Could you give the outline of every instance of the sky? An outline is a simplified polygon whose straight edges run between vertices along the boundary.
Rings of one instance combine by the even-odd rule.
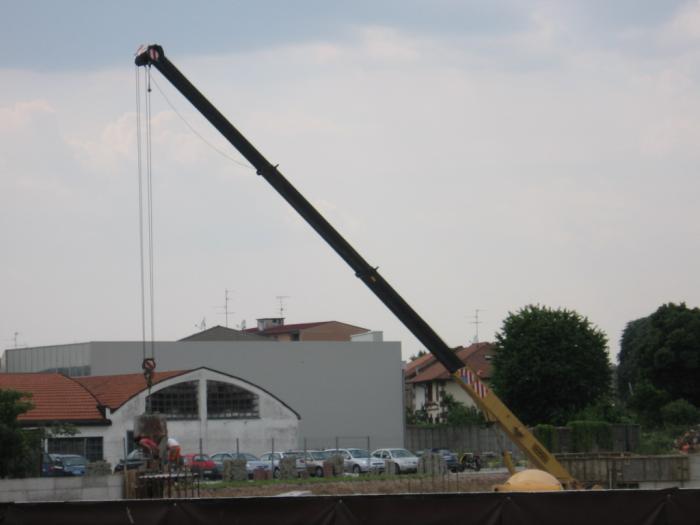
[[[650,314],[666,301],[700,305],[700,177],[700,3],[696,1],[596,0],[544,1],[283,1],[137,2],[0,0],[0,245],[0,348],[105,340],[138,340],[142,335],[134,51],[143,43],[160,43],[169,58],[329,220],[451,347],[476,339],[475,311],[479,310],[478,340],[491,341],[507,315],[529,304],[576,310],[607,334],[613,362],[625,323]],[[198,330],[197,325],[225,324],[224,295],[229,290],[229,327],[254,326],[257,318],[279,316],[281,295],[287,323],[336,320],[384,332],[385,340],[401,341],[404,358],[423,348],[337,256],[154,69],[151,98],[154,240],[154,332],[157,340],[177,340]]]

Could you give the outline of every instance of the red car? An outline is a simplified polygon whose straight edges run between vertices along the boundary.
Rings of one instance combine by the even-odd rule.
[[[182,458],[184,466],[200,476],[200,479],[215,479],[218,475],[215,464],[207,454],[184,454]]]

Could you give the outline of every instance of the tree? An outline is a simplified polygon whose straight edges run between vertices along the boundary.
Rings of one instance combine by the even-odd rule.
[[[621,395],[630,402],[630,406],[643,406],[643,401],[637,398],[648,396],[650,388],[662,393],[655,408],[659,408],[666,402],[684,399],[695,406],[700,406],[700,314],[700,309],[687,307],[684,303],[679,304],[669,303],[661,306],[651,315],[628,323],[622,336],[619,356],[618,383]],[[660,419],[660,415],[656,414],[656,419]]]
[[[501,332],[496,335],[496,350],[493,361],[492,388],[524,423],[531,425],[546,423],[560,425],[567,423],[576,413],[608,396],[611,385],[611,371],[607,353],[607,339],[604,333],[575,311],[528,305],[516,313],[510,313],[503,323]]]
[[[409,358],[410,361],[414,361],[419,358],[423,356],[427,355],[427,351],[420,349],[417,354],[411,355]]]
[[[480,411],[473,407],[468,407],[462,402],[458,401],[449,393],[444,393],[440,400],[440,404],[442,411],[442,418],[445,423],[449,425],[460,425],[477,424],[481,425],[485,424],[485,419]]]
[[[20,428],[18,421],[18,417],[30,410],[33,406],[29,399],[32,395],[12,390],[0,390],[0,478],[11,476],[22,476],[25,467],[21,458],[27,458],[32,437]]]

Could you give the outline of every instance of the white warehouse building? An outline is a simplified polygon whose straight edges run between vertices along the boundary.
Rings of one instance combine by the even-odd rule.
[[[265,390],[239,378],[202,367],[194,370],[156,373],[150,394],[142,374],[130,374],[69,378],[59,373],[13,374],[0,374],[0,388],[8,388],[31,393],[34,408],[19,419],[27,427],[47,425],[55,422],[71,424],[77,432],[73,437],[59,436],[48,439],[47,452],[83,454],[91,460],[103,459],[115,466],[134,445],[132,428],[135,417],[148,411],[164,414],[168,421],[168,433],[179,441],[184,452],[232,450],[237,445],[243,450],[258,454],[263,453],[267,443],[275,443],[279,449],[294,448],[298,441],[299,415],[289,406]]]

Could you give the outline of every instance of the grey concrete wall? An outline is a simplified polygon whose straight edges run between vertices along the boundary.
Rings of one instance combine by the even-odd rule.
[[[340,437],[341,446],[366,446],[365,436],[370,436],[372,448],[404,445],[403,422],[401,355],[399,342],[246,342],[161,342],[154,345],[158,370],[185,370],[204,366],[242,378],[263,388],[277,396],[300,414],[299,437],[306,440],[309,447],[335,446],[335,438]],[[90,364],[93,375],[141,372],[142,346],[140,342],[92,342],[90,346]]]
[[[23,502],[56,501],[114,500],[123,498],[123,477],[119,475],[110,475],[108,476],[55,477],[40,478],[10,479],[0,480],[0,502]]]
[[[83,367],[89,365],[90,342],[71,344],[27,348],[9,349],[5,351],[5,363],[6,371],[10,373],[21,372],[39,372],[51,369],[63,369],[73,367]]]
[[[408,426],[406,433],[406,447],[413,451],[434,448],[447,448],[459,452],[472,452],[484,455],[486,453],[494,453],[500,457],[503,449],[509,450],[516,459],[522,457],[521,451],[497,426],[493,426],[485,428],[478,425],[464,425],[462,426],[426,427]]]

